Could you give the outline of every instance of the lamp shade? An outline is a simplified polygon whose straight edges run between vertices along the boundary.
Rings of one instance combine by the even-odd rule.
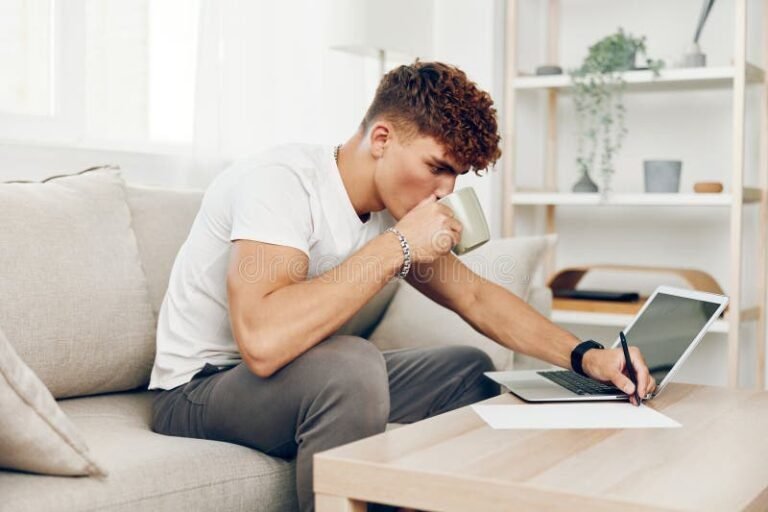
[[[417,57],[424,59],[430,59],[433,51],[433,0],[331,0],[328,27],[328,47],[365,56],[378,56],[382,50],[392,57],[405,60]]]

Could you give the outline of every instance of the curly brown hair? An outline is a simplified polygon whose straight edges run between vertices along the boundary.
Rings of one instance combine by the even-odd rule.
[[[430,136],[445,148],[447,155],[463,168],[469,168],[479,175],[501,157],[500,141],[495,110],[490,94],[479,89],[458,67],[438,62],[422,62],[417,59],[413,64],[400,66],[390,71],[381,79],[374,98],[361,124],[364,133],[376,119],[384,118],[393,123],[404,136],[406,140],[414,135]]]

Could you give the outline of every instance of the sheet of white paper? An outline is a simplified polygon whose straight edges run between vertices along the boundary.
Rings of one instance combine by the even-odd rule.
[[[637,407],[628,403],[585,403],[549,404],[493,405],[471,405],[475,412],[490,426],[495,429],[594,429],[617,428],[660,428],[681,427],[681,424],[645,405]]]

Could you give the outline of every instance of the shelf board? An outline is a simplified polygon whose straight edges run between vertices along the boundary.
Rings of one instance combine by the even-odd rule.
[[[574,206],[722,206],[731,206],[733,199],[732,194],[667,193],[611,194],[605,198],[599,193],[567,193],[531,191],[512,192],[510,200],[515,205],[551,205]],[[761,189],[753,188],[745,188],[743,194],[743,203],[755,203],[760,201],[762,194]]]
[[[632,314],[621,314],[603,313],[585,312],[566,310],[553,310],[551,314],[551,319],[554,323],[563,324],[585,325],[615,327],[619,327],[623,328],[629,325],[635,316]],[[718,319],[712,325],[708,332],[727,333],[729,329],[729,321],[722,319]]]
[[[635,316],[635,314],[621,314],[553,309],[551,315],[551,319],[554,323],[563,324],[624,327],[628,326]],[[717,320],[713,323],[708,332],[723,333],[728,333],[730,324],[726,313],[725,317]],[[759,317],[759,307],[744,309],[741,314],[741,321],[756,321]]]
[[[629,71],[622,74],[628,89],[667,90],[682,90],[732,87],[736,72],[736,68],[732,66],[720,67],[672,68],[661,70],[657,78],[652,71],[646,70]],[[518,75],[512,82],[512,87],[518,90],[555,89],[562,89],[567,90],[573,87],[569,74],[565,73],[560,75],[547,75],[543,76],[529,75]],[[747,64],[746,69],[746,82],[751,83],[758,83],[763,81],[764,71],[755,65]]]

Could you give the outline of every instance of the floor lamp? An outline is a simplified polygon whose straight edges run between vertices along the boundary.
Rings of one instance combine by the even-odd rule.
[[[330,4],[328,31],[328,46],[332,49],[378,59],[380,76],[385,75],[388,58],[407,60],[414,58],[431,59],[433,50],[434,0],[389,0],[385,1],[369,0],[333,0]]]

